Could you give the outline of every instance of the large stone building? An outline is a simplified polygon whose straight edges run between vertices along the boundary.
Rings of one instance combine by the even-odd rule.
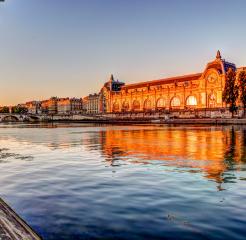
[[[107,110],[110,108],[109,103],[109,97],[112,93],[117,92],[119,92],[124,84],[124,83],[114,79],[113,75],[111,74],[109,81],[105,83],[99,93],[90,94],[87,96],[83,98],[83,109],[85,113],[90,114],[97,114],[110,112]]]
[[[81,113],[82,111],[82,99],[74,98],[70,98],[66,97],[68,98],[58,98],[57,101],[57,113],[60,114],[72,114]]]
[[[120,92],[122,87],[125,85],[124,83],[118,80],[115,80],[112,74],[111,75],[109,81],[105,83],[101,90],[100,89],[99,98],[99,110],[102,114],[103,113],[111,112],[111,104],[112,100],[111,100],[113,95]]]
[[[51,97],[50,99],[41,101],[41,112],[45,114],[78,114],[82,112],[82,99],[74,98],[65,98]]]
[[[85,113],[90,114],[96,114],[100,113],[100,94],[94,93],[95,94],[90,94],[87,96],[83,98],[83,109]]]
[[[192,74],[156,80],[125,85],[122,83],[116,81],[112,78],[107,82],[101,90],[101,112],[106,112],[110,113],[115,112],[134,112],[153,111],[185,109],[212,109],[226,107],[222,100],[222,93],[224,88],[227,70],[230,68],[238,72],[243,68],[237,69],[235,65],[221,58],[220,52],[218,51],[215,59],[207,64],[203,72]],[[114,83],[116,87],[112,88]]]
[[[29,114],[40,114],[41,112],[41,102],[39,101],[30,101],[25,103],[25,107],[27,108]]]
[[[56,114],[57,112],[57,102],[58,98],[56,97],[51,97],[50,99],[41,101],[41,112],[45,114]]]

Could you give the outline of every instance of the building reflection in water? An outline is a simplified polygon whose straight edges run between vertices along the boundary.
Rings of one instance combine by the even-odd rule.
[[[119,126],[71,125],[66,125],[61,125],[55,130],[50,131],[45,125],[41,135],[35,127],[33,132],[23,130],[21,135],[15,132],[7,136],[1,136],[2,143],[12,141],[43,145],[53,150],[68,149],[75,147],[83,146],[87,152],[96,152],[100,154],[113,166],[118,166],[124,161],[141,164],[154,164],[174,167],[178,171],[201,172],[207,178],[218,183],[218,188],[222,190],[221,183],[231,182],[235,182],[236,178],[234,174],[236,170],[244,170],[246,162],[246,127],[240,126],[215,127],[207,126],[185,126],[181,127],[177,126],[173,127],[167,126]],[[52,128],[56,128],[55,124]]]
[[[180,168],[188,168],[187,171],[199,171],[204,173],[205,177],[219,183],[218,188],[221,190],[220,184],[224,182],[232,182],[235,177],[232,170],[237,170],[246,159],[246,129],[231,127],[188,127],[184,128],[170,127],[165,127],[161,128],[132,130],[109,130],[99,132],[99,137],[101,144],[103,154],[113,167],[117,164],[118,160],[130,160],[136,163],[142,163],[151,164],[151,161],[161,161],[158,163],[168,166]]]

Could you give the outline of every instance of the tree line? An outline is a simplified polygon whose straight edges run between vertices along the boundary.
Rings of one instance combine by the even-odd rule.
[[[28,109],[24,107],[20,106],[15,106],[11,108],[11,113],[20,114],[24,114],[28,112]],[[5,106],[1,108],[0,109],[0,113],[10,113],[10,111],[9,107]]]
[[[223,92],[222,99],[228,106],[229,104],[229,110],[232,114],[232,118],[233,117],[235,112],[238,110],[237,101],[240,100],[243,106],[244,114],[245,117],[246,107],[246,71],[241,71],[238,76],[238,78],[236,72],[231,68],[230,67],[226,74],[226,78],[225,85]]]

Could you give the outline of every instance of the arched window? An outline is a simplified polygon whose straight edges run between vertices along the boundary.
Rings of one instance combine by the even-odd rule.
[[[129,109],[129,103],[126,101],[124,101],[122,105],[122,110],[124,111],[128,111]]]
[[[132,104],[132,110],[135,111],[139,111],[140,109],[140,102],[138,100],[134,100]]]
[[[119,103],[117,102],[116,101],[113,105],[113,110],[114,112],[119,111]]]
[[[197,105],[197,101],[196,97],[191,95],[192,96],[189,96],[186,100],[186,105],[189,106],[196,106]]]
[[[171,107],[179,107],[181,104],[180,99],[177,97],[173,97],[171,101]]]
[[[156,107],[159,108],[165,108],[165,99],[164,98],[160,98],[157,100]]]
[[[144,109],[147,110],[151,110],[152,108],[151,100],[147,99],[144,101]]]

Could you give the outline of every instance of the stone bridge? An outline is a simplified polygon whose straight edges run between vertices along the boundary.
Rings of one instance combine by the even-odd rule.
[[[36,115],[32,114],[15,114],[8,113],[4,114],[0,114],[0,122],[27,122],[46,121],[78,121],[98,119],[98,116],[79,115],[80,114],[70,115],[52,115],[40,114]]]
[[[43,119],[43,117],[41,116],[34,115],[18,114],[13,114],[10,113],[6,114],[0,114],[0,122],[16,122],[31,121],[31,122],[35,121],[39,121]]]

